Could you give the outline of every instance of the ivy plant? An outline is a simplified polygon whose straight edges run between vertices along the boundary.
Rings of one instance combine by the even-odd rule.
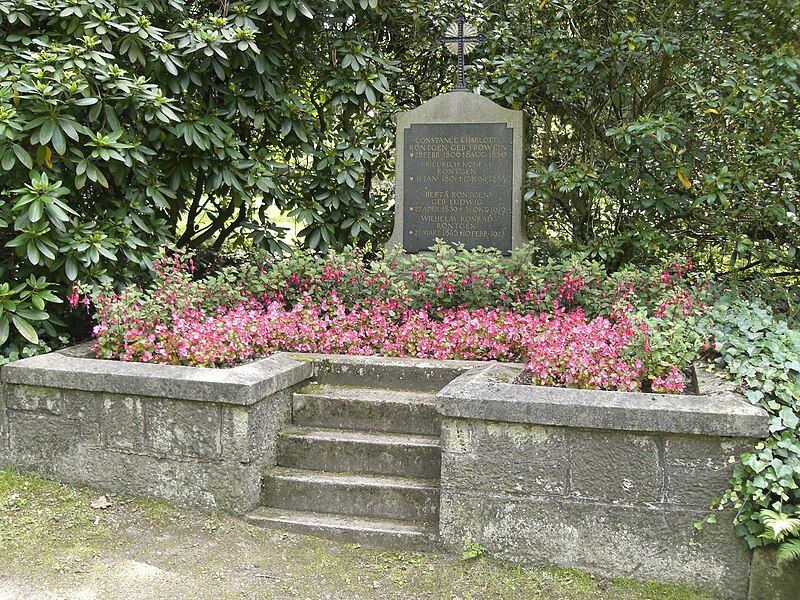
[[[764,304],[755,301],[723,300],[717,304],[712,312],[713,324],[710,330],[720,362],[728,369],[752,403],[762,406],[770,415],[770,437],[757,445],[753,452],[745,453],[735,468],[731,487],[726,493],[718,507],[731,505],[737,508],[736,530],[750,548],[773,543],[778,543],[778,557],[783,560],[800,557],[800,426],[800,331],[793,329]]]

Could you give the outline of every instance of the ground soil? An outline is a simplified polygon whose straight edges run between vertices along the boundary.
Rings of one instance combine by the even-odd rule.
[[[99,491],[62,485],[0,469],[0,600],[76,599],[131,600],[304,598],[313,599],[505,599],[706,600],[713,597],[685,588],[618,580],[606,580],[575,571],[512,566],[478,556],[467,560],[459,556],[386,551],[249,526],[233,516],[176,507],[161,502],[112,496],[102,499]],[[469,555],[480,555],[482,549],[475,545]]]

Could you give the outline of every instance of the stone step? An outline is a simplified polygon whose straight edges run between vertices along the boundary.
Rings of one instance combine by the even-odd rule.
[[[435,407],[435,395],[430,393],[390,390],[377,388],[336,386],[312,384],[301,389],[293,396],[293,424],[303,427],[316,427],[440,436],[440,419]]]
[[[266,471],[262,489],[262,503],[268,507],[360,517],[372,517],[423,522],[437,522],[439,506],[439,488],[436,480],[314,471],[277,467]]]
[[[438,437],[350,430],[298,427],[290,427],[282,431],[278,440],[278,465],[283,467],[324,471],[344,472],[437,479],[440,475],[441,451]]]
[[[261,506],[245,515],[245,520],[251,524],[291,531],[324,538],[361,544],[365,546],[390,548],[400,550],[431,551],[437,548],[438,534],[437,526],[427,523],[347,516],[273,508]]]
[[[377,388],[425,391],[436,393],[451,381],[471,368],[485,363],[453,360],[443,361],[423,359],[368,356],[329,355],[311,354],[314,364],[314,377],[319,383],[335,385],[367,385]]]

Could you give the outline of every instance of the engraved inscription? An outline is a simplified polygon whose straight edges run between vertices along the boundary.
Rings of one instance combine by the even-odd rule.
[[[414,252],[428,249],[437,238],[452,243],[462,243],[469,249],[477,246],[494,247],[507,252],[511,247],[513,184],[513,130],[504,123],[459,123],[455,124],[413,124],[404,131],[404,190],[403,195],[404,249]]]

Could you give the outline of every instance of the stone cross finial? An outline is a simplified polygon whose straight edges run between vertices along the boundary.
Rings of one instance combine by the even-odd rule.
[[[436,40],[440,43],[444,43],[449,50],[457,55],[458,63],[458,77],[457,90],[466,90],[464,79],[464,56],[473,50],[478,43],[485,40],[485,36],[477,33],[477,30],[471,25],[465,22],[463,14],[459,14],[457,20],[449,26],[444,36],[438,36]]]

